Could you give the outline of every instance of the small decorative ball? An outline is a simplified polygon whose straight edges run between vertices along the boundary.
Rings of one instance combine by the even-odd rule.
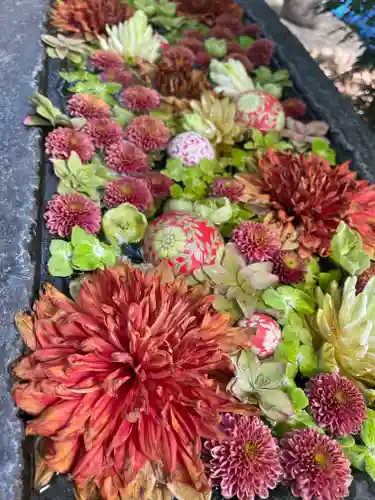
[[[160,42],[160,47],[162,51],[169,47],[169,43],[167,39],[163,36],[158,33],[154,33],[153,37]]]
[[[266,358],[272,355],[281,339],[282,334],[279,324],[272,318],[266,314],[258,313],[254,313],[251,317],[240,321],[240,326],[249,328],[256,329],[255,333],[251,338],[251,349],[255,354],[261,358]]]
[[[206,159],[211,160],[215,159],[215,150],[208,139],[194,132],[183,132],[173,138],[169,144],[167,151],[169,157],[176,159],[181,159],[185,165],[190,166],[197,165],[201,160]]]
[[[271,94],[260,90],[254,90],[246,92],[236,101],[237,109],[236,120],[249,128],[257,129],[263,133],[266,133],[272,130],[279,131],[283,129],[285,124],[285,115],[284,110],[279,100]]]
[[[162,215],[152,221],[146,230],[143,242],[143,249],[146,260],[155,265],[159,264],[162,260],[166,259],[176,274],[190,274],[203,265],[209,265],[214,264],[218,249],[224,245],[223,240],[220,233],[216,227],[205,219],[191,214],[179,212],[171,212]]]

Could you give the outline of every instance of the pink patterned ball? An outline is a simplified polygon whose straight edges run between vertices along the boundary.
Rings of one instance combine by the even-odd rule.
[[[285,124],[285,114],[282,106],[279,100],[271,94],[260,90],[253,90],[247,92],[240,96],[236,103],[237,109],[236,120],[249,128],[253,128],[265,133],[272,131],[279,131],[283,129]]]
[[[240,321],[240,326],[256,329],[255,333],[251,338],[251,349],[255,354],[261,358],[266,358],[272,355],[281,339],[282,334],[279,324],[272,318],[266,314],[258,313],[254,313],[251,317]]]
[[[157,265],[165,259],[176,274],[190,274],[203,265],[209,265],[214,264],[218,249],[223,246],[223,240],[218,230],[215,226],[205,219],[191,214],[179,212],[171,212],[162,215],[152,221],[146,230],[143,242],[143,248],[145,259],[150,263]]]
[[[206,159],[211,160],[215,159],[215,150],[208,139],[199,135],[199,134],[192,132],[184,132],[174,137],[168,147],[167,152],[170,157],[176,159],[181,159],[186,166],[196,166],[201,160]]]

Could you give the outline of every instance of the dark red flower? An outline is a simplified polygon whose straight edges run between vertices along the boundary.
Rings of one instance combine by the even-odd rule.
[[[210,192],[211,196],[218,197],[225,197],[229,198],[233,202],[238,202],[240,197],[244,190],[244,185],[239,181],[230,177],[226,178],[218,178],[214,180],[211,186]]]
[[[129,110],[136,111],[145,111],[152,110],[160,106],[160,96],[158,92],[154,89],[139,85],[127,88],[121,94],[121,98],[122,102]]]
[[[207,469],[214,484],[219,485],[224,498],[236,497],[240,500],[253,500],[257,495],[261,498],[268,498],[270,488],[274,490],[282,477],[282,469],[279,454],[279,450],[270,430],[257,416],[239,416],[226,414],[221,417],[219,430],[227,435],[227,439],[206,441],[205,446],[210,455],[207,461]]]
[[[120,141],[107,148],[106,153],[106,162],[109,167],[117,172],[126,174],[141,173],[145,172],[149,170],[149,160],[147,154],[139,148],[130,142],[126,141]]]
[[[241,17],[235,17],[232,15],[224,13],[216,18],[215,21],[215,26],[213,27],[218,27],[222,26],[227,28],[231,30],[234,36],[242,34],[243,25]]]
[[[232,53],[237,53],[245,55],[247,58],[247,49],[242,48],[239,42],[233,41],[229,41],[231,42],[227,42],[227,51],[229,56]]]
[[[96,67],[103,70],[114,69],[124,69],[124,61],[122,57],[118,53],[104,50],[99,50],[91,57],[91,63]]]
[[[329,431],[333,436],[344,436],[350,434],[357,434],[360,430],[363,423],[366,417],[366,404],[362,393],[352,381],[335,373],[329,373],[325,374],[320,374],[312,378],[307,387],[307,391],[310,410],[317,424],[322,428]]]
[[[184,30],[184,37],[187,38],[195,38],[199,40],[204,41],[206,35],[198,30],[190,29],[192,30]]]
[[[272,261],[275,256],[280,250],[281,243],[273,231],[265,224],[254,222],[242,222],[239,227],[235,228],[232,232],[232,240],[238,249],[247,259],[249,263],[256,262]]]
[[[187,38],[187,37],[180,40],[179,45],[188,48],[195,53],[200,50],[204,49],[204,44],[202,41],[195,38]]]
[[[87,119],[100,118],[109,118],[111,114],[111,110],[110,106],[101,99],[91,94],[75,94],[68,100],[68,107],[69,111],[72,116],[83,117]]]
[[[251,72],[254,66],[253,64],[247,56],[242,53],[232,52],[226,56],[225,60],[233,59],[241,62],[247,72]]]
[[[212,37],[219,39],[224,39],[228,41],[229,41],[233,40],[235,36],[231,29],[225,26],[223,26],[219,25],[212,28],[209,33],[209,36]]]
[[[79,156],[82,162],[85,163],[89,162],[94,155],[95,152],[94,145],[90,138],[86,133],[63,127],[58,127],[47,135],[45,142],[45,150],[47,154],[53,158],[62,159],[68,159],[72,151],[75,151]]]
[[[168,129],[161,120],[145,115],[136,117],[126,129],[126,137],[137,146],[145,151],[160,150],[164,149],[167,147],[169,139],[169,133]]]
[[[299,257],[297,253],[290,251],[284,252],[280,251],[274,256],[273,263],[273,269],[272,273],[278,276],[281,283],[288,284],[294,284],[298,283],[302,281],[306,272],[306,265],[304,261]]]
[[[141,211],[145,212],[151,209],[153,202],[153,197],[147,182],[143,179],[133,177],[128,175],[124,175],[120,179],[110,182],[105,189],[103,199],[103,204],[108,208],[113,208],[118,206],[123,203],[129,203],[133,205]]]
[[[96,233],[100,230],[101,214],[100,207],[90,199],[80,194],[55,195],[47,203],[47,208],[44,217],[46,221],[46,226],[50,233],[55,234],[61,237],[66,237],[71,235],[72,229],[77,225],[89,233]]]
[[[243,27],[242,32],[241,34],[252,37],[255,37],[261,33],[261,28],[259,25],[254,23],[249,23],[251,24],[245,24]]]
[[[195,61],[196,57],[195,53],[187,47],[183,46],[170,46],[165,50],[164,55],[164,59],[166,59],[173,65],[177,66],[182,65],[185,67],[191,66],[192,67]]]
[[[96,119],[88,120],[85,126],[85,131],[89,136],[97,148],[107,148],[112,145],[122,140],[123,136],[123,132],[121,126],[117,123],[109,119],[104,118],[102,119]]]
[[[265,66],[270,64],[273,55],[274,49],[274,44],[271,40],[265,39],[259,39],[252,43],[252,44],[247,50],[247,54],[252,63],[258,66]]]
[[[146,179],[149,183],[150,188],[154,199],[163,199],[167,198],[170,194],[170,187],[173,185],[173,181],[167,176],[157,171],[150,171],[145,174]]]
[[[352,479],[349,460],[344,455],[338,442],[312,428],[307,429],[300,429],[286,435],[281,441],[281,462],[284,469],[284,479],[289,483],[292,493],[296,497],[306,500],[319,499],[342,500],[349,495],[349,489]]]
[[[304,102],[297,98],[290,98],[281,102],[282,105],[286,116],[289,117],[294,118],[298,118],[303,117],[306,113],[307,108]]]
[[[199,51],[197,54],[195,62],[199,65],[202,66],[208,66],[210,63],[212,59],[212,58],[207,52],[203,51]]]

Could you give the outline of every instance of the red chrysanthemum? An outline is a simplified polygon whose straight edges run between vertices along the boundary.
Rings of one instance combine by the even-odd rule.
[[[133,78],[133,74],[125,69],[113,68],[109,68],[101,73],[100,77],[103,82],[112,82],[121,84],[123,87],[127,87],[131,83]]]
[[[242,34],[245,35],[252,37],[255,37],[261,33],[261,28],[258,24],[252,23],[248,24],[243,25]]]
[[[104,118],[102,119],[96,119],[88,120],[85,126],[85,131],[90,137],[94,144],[98,148],[107,148],[116,143],[122,140],[123,136],[123,132],[121,126],[117,123],[110,119]]]
[[[44,436],[47,466],[60,473],[70,472],[78,487],[83,488],[92,483],[100,488],[102,497],[108,500],[127,498],[125,488],[150,460],[166,481],[172,481],[178,476],[202,491],[210,490],[201,458],[201,440],[218,438],[217,413],[231,410],[235,404],[211,376],[228,358],[227,354],[242,345],[244,331],[230,326],[230,317],[218,314],[212,307],[212,297],[206,297],[202,288],[191,288],[180,278],[169,281],[158,272],[146,275],[139,270],[124,265],[91,274],[83,283],[76,304],[47,283],[43,289],[33,315],[19,314],[16,321],[31,353],[15,364],[14,374],[22,380],[14,384],[13,396],[18,406],[36,418],[27,423],[26,434]]]
[[[181,65],[185,67],[192,66],[194,64],[196,57],[195,53],[187,47],[183,46],[170,46],[165,50],[164,55],[164,59],[171,63],[171,65],[175,65],[177,66]]]
[[[186,37],[181,40],[180,39],[179,45],[188,48],[195,53],[199,51],[200,50],[204,49],[204,42],[195,38],[190,38]]]
[[[154,89],[139,85],[128,88],[121,93],[121,98],[122,102],[129,110],[140,111],[147,111],[152,110],[160,106],[160,96],[158,92]]]
[[[361,275],[357,277],[357,281],[356,286],[357,293],[361,293],[367,284],[370,279],[375,276],[375,262],[371,262],[370,267],[361,274]]]
[[[247,56],[242,53],[234,52],[230,52],[225,58],[225,60],[233,59],[241,62],[247,72],[251,72],[253,68],[253,64]]]
[[[90,137],[86,133],[63,127],[58,127],[47,135],[45,142],[45,150],[47,154],[53,158],[62,159],[68,159],[72,151],[76,152],[84,163],[89,162],[94,155],[95,149]]]
[[[242,222],[239,227],[235,228],[232,232],[232,239],[239,251],[247,258],[248,262],[259,262],[272,261],[274,257],[280,250],[281,243],[273,231],[266,225],[262,223],[252,222]]]
[[[106,187],[104,192],[103,203],[107,208],[113,208],[118,206],[123,203],[129,203],[133,205],[143,212],[150,210],[153,204],[153,197],[147,182],[143,179],[125,175],[120,178],[120,179],[110,182]]]
[[[233,40],[235,36],[231,29],[223,25],[219,25],[214,27],[210,30],[210,31],[208,36],[213,37],[219,39],[224,39],[228,41],[229,41]]]
[[[231,42],[227,42],[227,50],[228,54],[235,53],[242,54],[246,56],[247,58],[247,49],[243,48],[237,41],[229,41]]]
[[[106,162],[109,167],[117,172],[126,174],[141,173],[148,171],[150,167],[149,164],[149,160],[147,154],[135,145],[127,141],[120,141],[110,146],[106,151]]]
[[[231,30],[234,36],[242,34],[243,29],[243,25],[242,20],[240,17],[236,17],[226,13],[224,13],[216,18],[215,21],[215,27],[220,27],[222,26],[227,28]]]
[[[196,29],[192,29],[188,30],[184,30],[184,37],[189,38],[195,38],[201,41],[204,41],[205,37],[205,34]]]
[[[101,99],[91,94],[75,94],[68,100],[68,107],[69,111],[72,116],[82,117],[87,119],[100,118],[109,118],[111,114],[111,110],[110,106]]]
[[[170,189],[173,184],[171,178],[157,171],[151,171],[145,174],[145,178],[148,182],[154,199],[163,199],[167,198],[170,194]]]
[[[55,234],[61,237],[66,237],[70,235],[74,226],[78,226],[90,233],[97,233],[100,229],[101,214],[99,206],[91,200],[85,196],[80,194],[73,194],[59,195],[55,194],[47,203],[47,208],[44,217],[46,222],[46,226],[50,233]]]
[[[244,185],[238,180],[229,177],[229,178],[216,178],[211,186],[210,192],[211,196],[216,197],[225,197],[229,198],[233,202],[238,202],[240,197],[244,190]]]
[[[375,184],[369,185],[369,182],[365,180],[357,180],[353,191],[349,194],[350,206],[345,219],[348,225],[360,233],[364,244],[365,249],[374,261],[375,259]]]
[[[261,498],[268,498],[270,488],[274,490],[282,477],[282,469],[279,456],[279,450],[270,430],[257,416],[238,416],[226,414],[222,417],[219,430],[227,435],[229,439],[206,441],[205,447],[209,452],[210,456],[207,461],[207,469],[214,484],[220,485],[222,495],[226,498],[236,497],[240,500],[253,500],[257,495]]]
[[[133,120],[126,130],[126,137],[137,146],[145,151],[160,150],[167,148],[169,137],[169,133],[168,129],[161,120],[152,117],[147,115],[137,117]]]
[[[258,66],[262,66],[269,65],[271,61],[273,54],[274,48],[274,44],[271,40],[265,39],[259,39],[252,43],[248,50],[247,49],[247,54],[249,58],[254,64]]]
[[[282,105],[286,116],[289,117],[294,118],[298,118],[303,117],[306,113],[307,108],[305,103],[299,99],[297,98],[290,98],[281,102]]]
[[[294,284],[298,283],[302,281],[306,272],[306,265],[304,261],[299,257],[297,253],[290,251],[285,252],[281,251],[275,254],[273,261],[273,273],[278,277],[280,282],[286,284]]]
[[[294,496],[307,500],[320,499],[341,500],[347,497],[352,479],[349,460],[345,457],[338,442],[321,433],[314,429],[300,429],[286,435],[281,441],[281,460],[284,470],[284,477],[288,482]]]
[[[195,61],[197,65],[204,66],[208,66],[210,63],[212,59],[212,58],[207,52],[203,51],[199,51],[196,56],[196,60]]]
[[[362,393],[354,383],[346,378],[334,373],[329,373],[325,374],[320,374],[312,378],[307,386],[309,403],[310,409],[315,420],[319,427],[329,431],[333,436],[344,436],[350,434],[355,434],[359,432],[366,416],[366,404]]]
[[[93,55],[91,59],[91,63],[97,68],[104,70],[111,69],[124,69],[124,61],[122,57],[118,53],[110,51],[103,50],[99,50]]]

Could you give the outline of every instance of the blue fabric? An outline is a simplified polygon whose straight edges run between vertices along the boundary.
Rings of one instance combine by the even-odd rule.
[[[351,11],[351,0],[347,0],[339,7],[333,10],[332,13],[338,18],[348,23],[356,25],[359,29],[360,35],[364,38],[375,38],[375,27],[370,26],[366,23],[369,17],[375,15],[375,5],[370,12],[365,15],[355,14]]]

